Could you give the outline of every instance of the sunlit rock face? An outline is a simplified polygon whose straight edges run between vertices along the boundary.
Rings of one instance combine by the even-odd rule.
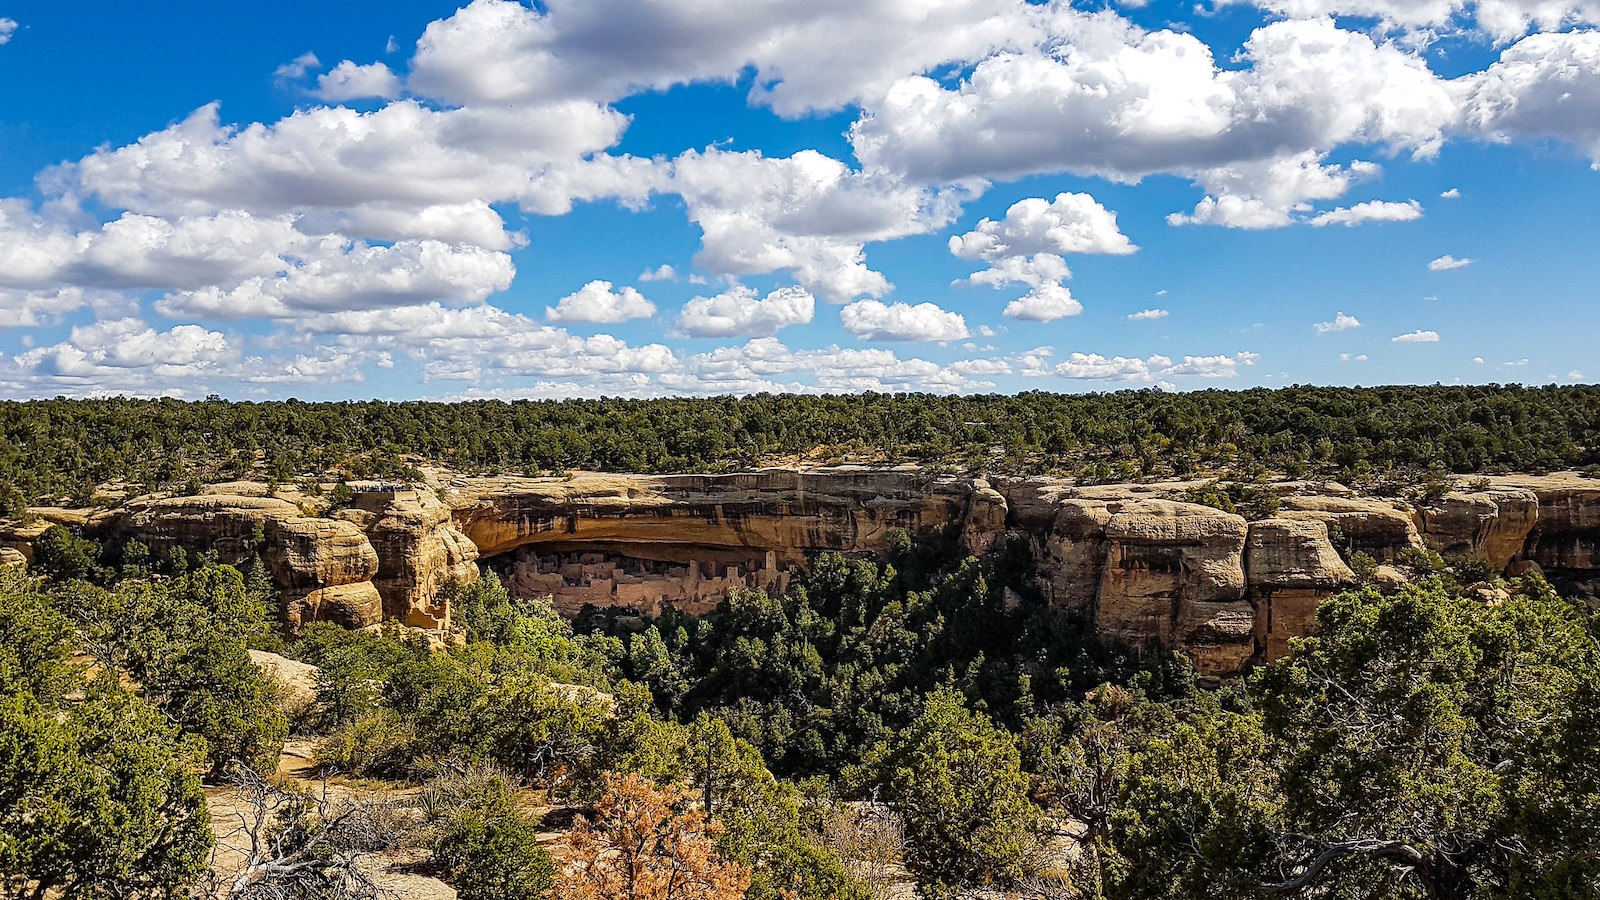
[[[1286,655],[1290,639],[1308,634],[1321,601],[1357,579],[1332,546],[1325,522],[1274,518],[1251,522],[1245,550],[1245,562],[1249,591],[1255,608],[1254,640],[1267,662]]]
[[[1406,548],[1421,548],[1423,544],[1408,507],[1386,500],[1337,496],[1308,495],[1286,497],[1277,518],[1321,522],[1326,526],[1331,537],[1336,535],[1353,550],[1365,552],[1380,560],[1390,559],[1399,551]]]
[[[432,490],[400,491],[391,496],[375,493],[358,497],[359,506],[376,514],[365,532],[378,554],[379,565],[372,582],[382,599],[383,618],[419,628],[447,627],[451,613],[440,595],[449,583],[471,583],[479,577],[477,546],[457,528],[451,509]]]
[[[1515,488],[1487,488],[1480,491],[1451,493],[1437,501],[1419,506],[1417,513],[1418,528],[1425,542],[1430,548],[1448,556],[1474,556],[1485,561],[1496,571],[1503,571],[1523,550],[1531,533],[1540,520],[1540,502],[1535,491]]]
[[[980,480],[934,477],[910,470],[835,469],[815,471],[774,470],[734,475],[658,476],[579,474],[566,478],[457,479],[449,493],[461,531],[492,564],[515,595],[549,598],[557,610],[572,617],[586,605],[625,607],[653,616],[669,605],[694,614],[709,612],[735,588],[783,591],[813,552],[834,551],[869,554],[884,551],[896,530],[918,535],[957,531],[965,544],[981,553],[1005,530],[1006,500]]]
[[[568,478],[514,479],[463,479],[451,497],[459,527],[485,557],[532,544],[617,543],[773,550],[785,564],[802,564],[806,553],[820,550],[875,551],[885,548],[891,532],[926,533],[964,524],[975,487],[974,480],[936,477],[913,471],[834,469],[815,471],[773,470],[745,474],[656,476],[581,474]]]
[[[1592,579],[1600,575],[1600,480],[1563,473],[1540,478],[1529,476],[1510,476],[1502,480],[1509,486],[1523,487],[1533,492],[1538,499],[1538,518],[1521,557],[1536,563],[1548,573]]]
[[[350,522],[333,519],[296,517],[270,520],[268,561],[275,583],[284,595],[286,624],[295,629],[310,621],[334,621],[354,628],[380,623],[384,617],[383,601],[372,581],[380,562],[376,550],[362,531]]]
[[[42,530],[54,521],[110,542],[141,540],[160,556],[178,549],[236,563],[259,553],[283,596],[288,627],[325,619],[358,629],[391,620],[426,630],[450,627],[447,585],[479,578],[480,563],[495,569],[514,595],[546,598],[569,617],[588,606],[628,608],[652,616],[669,606],[703,615],[735,589],[786,590],[816,551],[880,554],[896,532],[946,536],[973,553],[1020,545],[1032,552],[1035,586],[1048,604],[1087,615],[1111,638],[1184,650],[1203,674],[1227,675],[1286,654],[1290,640],[1311,630],[1320,601],[1355,582],[1336,545],[1391,561],[1404,549],[1430,547],[1446,555],[1473,556],[1510,575],[1538,571],[1580,586],[1600,580],[1600,482],[1570,474],[1492,477],[1420,506],[1312,485],[1287,485],[1275,516],[1255,521],[1180,500],[1192,482],[1085,486],[1050,478],[963,478],[902,469],[838,468],[663,476],[582,473],[560,478],[465,477],[439,472],[415,489],[389,485],[360,490],[349,507],[318,516],[313,503],[262,496],[265,486],[241,484],[198,497],[131,499],[115,509],[35,509],[36,522],[0,522],[0,566],[28,563]]]
[[[1151,642],[1187,648],[1202,672],[1228,672],[1240,669],[1254,653],[1253,610],[1245,599],[1243,552],[1248,525],[1242,517],[1197,505],[1161,500],[1145,500],[1111,505],[1113,514],[1105,528],[1106,552],[1097,601],[1097,620],[1101,631],[1136,643]]]

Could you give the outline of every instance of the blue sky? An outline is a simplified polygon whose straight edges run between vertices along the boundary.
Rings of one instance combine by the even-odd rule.
[[[333,398],[644,396],[772,391],[981,391],[1235,388],[1295,383],[1574,382],[1600,379],[1594,302],[1600,279],[1600,3],[1595,0],[1283,0],[1095,5],[994,0],[480,0],[470,4],[0,2],[0,396],[144,395]]]

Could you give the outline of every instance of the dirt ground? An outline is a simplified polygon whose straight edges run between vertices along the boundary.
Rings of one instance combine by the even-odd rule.
[[[224,879],[224,886],[242,870],[249,851],[248,837],[239,829],[246,810],[237,791],[233,787],[217,786],[206,789],[217,845],[211,869]],[[407,871],[422,859],[414,850],[374,855],[363,861],[365,867],[394,900],[455,900],[457,891],[437,879]],[[279,775],[320,792],[325,783],[315,775],[312,766],[313,741],[294,739],[286,744],[279,768]],[[331,797],[352,796],[360,792],[355,787],[336,781],[325,784]]]

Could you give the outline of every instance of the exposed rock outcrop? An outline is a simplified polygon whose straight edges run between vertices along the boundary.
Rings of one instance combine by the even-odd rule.
[[[1093,616],[1102,630],[1136,644],[1159,643],[1184,649],[1207,674],[1235,673],[1252,659],[1276,659],[1312,625],[1318,603],[1355,579],[1335,548],[1347,546],[1386,562],[1407,547],[1474,556],[1511,575],[1540,571],[1581,585],[1600,577],[1600,482],[1571,474],[1499,477],[1416,508],[1394,501],[1353,497],[1337,486],[1284,483],[1281,511],[1258,522],[1180,500],[1195,482],[1083,486],[1046,478],[975,479],[933,475],[912,469],[879,470],[845,467],[716,475],[645,476],[584,473],[562,478],[463,478],[445,473],[423,490],[380,488],[357,493],[355,506],[319,516],[283,499],[251,495],[247,484],[199,497],[133,499],[117,509],[35,510],[40,521],[0,523],[0,565],[29,561],[34,540],[53,521],[118,541],[140,539],[156,552],[211,552],[227,563],[260,552],[284,598],[290,626],[325,619],[360,628],[390,619],[430,630],[450,625],[444,585],[476,579],[480,555],[489,559],[520,596],[547,596],[569,616],[586,604],[629,607],[650,615],[668,604],[703,613],[737,587],[782,590],[814,551],[879,552],[894,532],[945,533],[977,553],[1017,539],[1032,547],[1040,591],[1050,604]],[[1380,565],[1379,579],[1395,590],[1405,573]]]
[[[1162,500],[1142,500],[1115,509],[1105,528],[1107,555],[1100,583],[1097,620],[1102,631],[1137,642],[1153,642],[1187,648],[1201,671],[1215,673],[1238,671],[1254,653],[1253,610],[1245,600],[1243,553],[1248,525],[1242,517],[1203,506]]]
[[[972,480],[934,477],[917,472],[843,468],[823,471],[772,470],[719,476],[699,475],[636,476],[586,473],[567,478],[461,480],[453,501],[460,529],[485,557],[530,544],[625,543],[642,546],[690,546],[712,548],[757,548],[779,552],[783,565],[803,564],[805,552],[817,550],[870,551],[883,549],[894,530],[922,533],[962,524],[974,489]]]
[[[1391,558],[1398,551],[1407,547],[1420,548],[1424,545],[1409,511],[1397,508],[1391,501],[1330,496],[1311,495],[1284,497],[1278,518],[1305,521],[1317,521],[1325,524],[1331,537],[1336,532],[1352,549],[1365,552],[1380,560]]]
[[[364,533],[352,523],[333,519],[296,517],[272,520],[264,530],[268,545],[267,559],[276,584],[283,593],[286,623],[295,629],[310,621],[327,620],[358,628],[384,621],[384,605],[372,579],[379,569],[379,557]]]
[[[252,663],[261,671],[279,685],[281,693],[279,699],[285,708],[296,711],[305,709],[316,701],[317,689],[316,680],[319,673],[319,667],[273,653],[251,649],[248,653]]]
[[[41,519],[30,521],[16,521],[0,520],[0,548],[11,551],[21,557],[25,565],[31,565],[33,558],[33,543],[50,526],[51,522]]]
[[[1535,562],[1547,573],[1593,576],[1600,573],[1600,480],[1581,477],[1573,473],[1559,473],[1548,476],[1510,476],[1494,479],[1498,486],[1527,489],[1538,498],[1538,519],[1520,557]]]
[[[1005,532],[1008,512],[1008,504],[1006,498],[986,481],[981,479],[974,482],[965,513],[962,519],[962,544],[974,554],[982,554],[989,551],[998,537]]]
[[[1420,533],[1429,547],[1445,555],[1474,556],[1487,562],[1495,572],[1503,571],[1522,550],[1540,517],[1540,502],[1532,490],[1504,487],[1472,492],[1452,492],[1437,502],[1420,506],[1417,511]]]
[[[1339,589],[1356,581],[1355,573],[1344,563],[1330,542],[1326,524],[1321,521],[1274,518],[1251,522],[1245,552],[1245,564],[1249,590],[1255,606],[1255,638],[1267,660],[1272,661],[1287,654],[1289,638],[1304,636],[1310,629],[1321,601]]]
[[[1002,480],[997,486],[1007,503],[1007,526],[1009,535],[1026,539],[1038,565],[1040,590],[1051,605],[1093,614],[1105,561],[1105,528],[1112,514],[1104,501],[1082,499],[1073,486],[1055,480],[1028,478]]]
[[[365,532],[377,552],[379,567],[372,581],[382,599],[383,616],[413,627],[430,628],[449,625],[449,606],[440,600],[440,589],[450,582],[470,583],[478,579],[478,548],[456,527],[451,510],[430,490],[364,497],[361,502],[377,516]]]

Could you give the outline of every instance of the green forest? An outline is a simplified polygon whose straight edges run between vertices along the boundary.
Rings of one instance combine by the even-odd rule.
[[[857,395],[843,396],[763,395],[698,399],[335,403],[144,400],[54,400],[0,403],[0,513],[39,503],[87,503],[97,485],[119,481],[149,490],[242,477],[281,481],[339,470],[351,477],[408,477],[419,460],[468,473],[526,474],[577,469],[653,473],[726,471],[771,463],[908,462],[960,471],[1047,472],[1100,482],[1224,472],[1243,479],[1260,472],[1329,477],[1353,484],[1427,473],[1533,472],[1600,466],[1600,387],[1490,387],[1313,387],[1172,393],[1152,390],[1070,395],[1037,392],[1008,396]]]
[[[1030,594],[1027,556],[1009,545],[975,557],[951,542],[901,537],[877,560],[822,553],[784,596],[738,591],[707,616],[642,619],[589,609],[569,624],[542,602],[513,600],[494,575],[450,588],[461,639],[443,647],[404,629],[353,632],[322,622],[287,640],[268,624],[275,599],[259,558],[232,567],[180,554],[160,561],[124,546],[114,554],[58,528],[42,542],[32,570],[0,569],[0,890],[9,898],[380,898],[360,859],[400,850],[467,900],[887,900],[909,885],[920,898],[1600,898],[1600,616],[1558,595],[1536,574],[1501,582],[1507,599],[1488,605],[1470,591],[1483,574],[1419,552],[1397,561],[1412,581],[1400,589],[1359,586],[1322,604],[1315,636],[1295,642],[1291,656],[1223,684],[1202,683],[1180,656],[1101,640],[1087,622]],[[212,827],[207,808],[230,785],[255,851],[237,882],[208,882],[212,849],[239,833]],[[366,793],[336,795],[272,778],[286,738],[312,741],[317,771]],[[295,705],[249,660],[250,649],[277,651],[318,667],[313,696]],[[562,851],[539,841],[550,830],[571,830]]]

